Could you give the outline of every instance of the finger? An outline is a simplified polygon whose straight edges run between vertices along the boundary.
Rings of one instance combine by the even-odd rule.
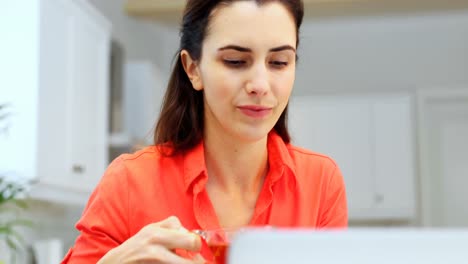
[[[156,246],[152,248],[152,249],[149,256],[145,257],[144,260],[149,261],[156,261],[156,263],[173,264],[187,264],[202,263],[206,263],[204,262],[200,262],[199,258],[196,261],[184,258],[165,248],[161,246]]]
[[[170,216],[162,221],[157,223],[157,225],[162,227],[167,228],[176,229],[183,228],[183,227],[179,219],[175,216]]]
[[[153,232],[152,231],[151,243],[161,245],[171,250],[176,249],[184,249],[190,251],[200,251],[202,245],[201,238],[197,235],[193,233],[181,230],[163,228],[155,228]]]
[[[175,249],[177,250],[174,250],[174,253],[183,258],[192,260],[194,264],[195,263],[197,264],[202,263],[207,263],[207,262],[200,253],[196,253],[189,251],[179,249]]]

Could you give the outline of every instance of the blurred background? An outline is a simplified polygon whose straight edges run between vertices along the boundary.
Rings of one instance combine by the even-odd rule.
[[[301,34],[296,82],[290,105],[289,120],[294,143],[333,157],[341,167],[347,186],[351,226],[392,228],[403,227],[454,228],[468,226],[468,48],[468,1],[444,0],[305,0],[306,14]],[[0,189],[5,197],[19,198],[27,204],[0,204],[0,225],[12,221],[19,226],[14,228],[24,240],[17,253],[18,263],[34,263],[33,253],[62,257],[78,235],[73,226],[79,218],[89,196],[110,161],[122,153],[129,152],[151,143],[151,135],[178,43],[179,22],[184,1],[140,0],[3,0],[0,9],[0,173]],[[7,238],[18,240],[14,233],[0,233],[0,262],[9,263],[14,255]],[[26,191],[15,192],[6,182],[13,182]],[[32,226],[23,227],[21,220],[32,221]]]

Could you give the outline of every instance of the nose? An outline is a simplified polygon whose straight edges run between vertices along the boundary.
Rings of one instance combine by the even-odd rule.
[[[251,72],[250,77],[246,85],[246,89],[249,95],[254,95],[261,96],[265,95],[269,92],[270,88],[268,72],[268,69],[264,66],[266,65],[258,65],[255,67],[253,67]]]

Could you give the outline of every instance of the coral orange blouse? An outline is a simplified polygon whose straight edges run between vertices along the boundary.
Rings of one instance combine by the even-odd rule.
[[[126,154],[119,157],[110,165],[90,198],[81,218],[75,226],[81,232],[75,243],[62,262],[72,264],[95,263],[111,249],[118,246],[134,235],[144,226],[164,219],[173,215],[178,217],[186,229],[214,229],[220,227],[215,211],[205,188],[208,178],[206,171],[203,141],[198,146],[185,153],[169,157],[161,155],[153,145],[133,154]],[[297,227],[312,228],[342,228],[347,226],[347,208],[344,181],[339,169],[334,161],[326,156],[287,144],[274,131],[268,135],[268,152],[269,170],[258,198],[250,225],[255,226]],[[209,251],[202,249],[202,254],[209,260]]]

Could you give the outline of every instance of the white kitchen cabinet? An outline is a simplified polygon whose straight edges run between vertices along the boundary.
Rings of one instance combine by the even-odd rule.
[[[412,220],[415,215],[415,201],[414,180],[415,182],[412,110],[412,98],[408,95],[383,95],[319,95],[292,97],[289,107],[289,122],[293,143],[311,150],[331,156],[338,164],[344,176],[347,191],[350,220]]]
[[[107,165],[108,101],[108,76],[110,40],[110,24],[84,0],[7,0],[0,11],[1,34],[6,39],[0,45],[0,69],[3,74],[0,78],[0,103],[8,102],[12,114],[8,119],[9,131],[0,135],[0,172],[19,181],[30,180],[35,182],[31,190],[31,197],[59,202],[83,204],[102,175]]]

